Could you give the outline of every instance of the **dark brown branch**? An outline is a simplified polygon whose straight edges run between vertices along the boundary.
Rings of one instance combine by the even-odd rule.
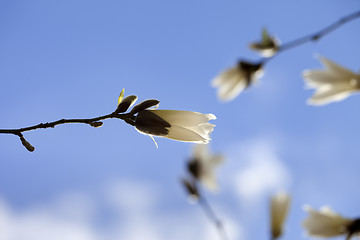
[[[117,118],[123,120],[127,123],[133,125],[133,115],[131,114],[119,114],[114,112],[114,113],[109,114],[93,118],[85,119],[61,119],[53,122],[41,123],[33,126],[15,129],[0,129],[0,134],[12,134],[18,136],[26,149],[30,151],[34,151],[36,149],[27,141],[26,141],[22,133],[25,132],[34,130],[41,129],[53,128],[58,125],[72,123],[79,123],[88,124],[94,127],[98,127],[102,125],[102,122],[99,122],[99,121],[108,119],[113,118]]]

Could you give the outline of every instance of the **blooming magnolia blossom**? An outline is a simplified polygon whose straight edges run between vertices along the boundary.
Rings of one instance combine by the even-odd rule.
[[[196,144],[193,151],[193,155],[192,159],[188,163],[188,169],[195,179],[199,180],[206,188],[212,191],[216,191],[218,188],[218,184],[215,175],[215,170],[224,160],[223,155],[215,155],[210,153],[207,145]]]
[[[185,142],[201,143],[206,144],[211,140],[210,135],[215,125],[207,122],[210,120],[216,119],[215,115],[211,114],[204,114],[196,112],[173,110],[145,110],[138,111],[134,124],[135,128],[140,132],[152,136],[158,136]]]
[[[249,86],[256,81],[256,79],[262,77],[262,63],[255,64],[243,61],[239,61],[236,66],[226,70],[223,72],[212,81],[212,86],[218,88],[217,94],[220,100],[225,101],[229,101],[234,99],[238,95],[245,89]]]
[[[303,72],[303,76],[308,87],[311,88],[315,88],[316,90],[314,94],[308,101],[309,104],[316,105],[324,105],[333,102],[341,101],[349,96],[354,93],[358,93],[360,90],[360,75],[353,72],[325,58],[321,57],[320,60],[326,69],[322,70],[306,70]]]
[[[347,235],[350,236],[355,232],[357,232],[357,229],[351,229],[354,225],[355,221],[351,219],[345,218],[340,215],[336,213],[328,207],[322,207],[319,211],[313,210],[310,206],[305,206],[303,209],[309,213],[308,217],[302,224],[305,229],[310,236],[319,237],[333,237],[345,234],[349,234]]]
[[[284,192],[280,192],[273,196],[272,197],[270,202],[271,218],[271,228],[273,239],[275,239],[281,236],[283,231],[283,226],[288,213],[291,198],[289,197],[291,196]]]

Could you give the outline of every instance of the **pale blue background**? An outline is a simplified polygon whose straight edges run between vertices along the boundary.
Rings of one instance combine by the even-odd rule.
[[[0,128],[18,128],[63,118],[83,118],[94,117],[113,112],[120,92],[125,87],[125,93],[138,95],[140,101],[151,98],[160,99],[160,109],[188,110],[214,114],[219,118],[212,123],[217,125],[212,135],[211,151],[226,154],[227,160],[217,171],[221,191],[217,194],[205,193],[227,228],[231,239],[269,239],[268,214],[268,196],[279,189],[287,189],[292,195],[293,200],[283,239],[305,239],[300,223],[306,216],[301,207],[306,203],[316,208],[327,205],[345,216],[355,217],[360,215],[358,184],[360,180],[359,147],[359,96],[353,96],[342,102],[315,108],[306,104],[313,91],[305,90],[301,72],[305,69],[322,68],[314,53],[327,57],[352,70],[358,71],[360,51],[359,19],[345,25],[316,43],[309,43],[280,54],[266,66],[264,76],[259,83],[229,103],[220,103],[209,81],[241,58],[256,60],[260,57],[246,48],[248,43],[259,39],[261,28],[266,27],[285,42],[318,30],[338,19],[359,9],[360,2],[356,0],[252,1],[229,0],[223,1],[188,0],[182,1],[79,1],[36,1],[0,0],[0,74],[1,84],[0,107],[1,113]],[[26,232],[27,237],[17,239],[43,239],[39,231],[68,239],[219,239],[212,225],[197,206],[188,204],[178,179],[185,174],[184,164],[191,153],[191,144],[156,138],[160,149],[156,149],[151,139],[138,133],[133,127],[117,120],[106,120],[102,128],[95,129],[85,125],[62,125],[54,129],[40,130],[25,133],[25,138],[37,148],[32,154],[24,148],[17,137],[10,135],[0,135],[0,236],[7,228]],[[270,179],[277,178],[272,182],[262,174],[248,183],[239,181],[250,188],[259,179],[259,191],[247,200],[238,196],[236,179],[253,164],[260,168],[268,153],[276,156],[274,161],[285,173],[286,177],[280,177],[269,168]],[[259,151],[260,161],[247,157]],[[82,236],[72,234],[79,229],[85,229]],[[57,221],[68,224],[60,228]]]

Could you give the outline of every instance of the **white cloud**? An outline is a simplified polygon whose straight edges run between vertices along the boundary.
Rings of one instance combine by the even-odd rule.
[[[290,185],[291,177],[287,168],[279,157],[277,151],[276,146],[270,141],[262,138],[239,144],[231,152],[229,161],[238,163],[234,175],[231,174],[231,179],[228,180],[232,182],[235,191],[238,195],[241,201],[250,204],[255,203],[260,199],[267,196],[271,193],[280,189],[286,188]]]
[[[170,213],[163,210],[161,204],[166,200],[165,196],[154,184],[141,182],[125,181],[108,184],[103,191],[95,196],[77,193],[63,194],[52,202],[39,206],[31,206],[24,210],[17,210],[0,199],[0,240],[7,240],[90,240],[116,240],[120,239],[133,240],[159,240],[164,239],[181,240],[185,239],[190,240],[201,239],[218,240],[219,236],[214,226],[196,206],[183,209],[173,208]],[[226,218],[225,227],[231,239],[238,239],[241,232],[239,226],[229,218]],[[102,212],[104,206],[115,216],[107,220],[106,224],[97,224],[101,218],[97,215]]]
[[[16,211],[9,206],[4,202],[0,200],[0,239],[5,240],[46,240],[50,239],[55,240],[60,240],[64,239],[71,240],[91,240],[98,239],[95,232],[92,231],[89,227],[87,221],[82,220],[78,217],[84,209],[86,202],[82,202],[82,206],[78,205],[75,201],[70,204],[66,204],[61,201],[64,199],[58,199],[60,200],[50,207],[40,206],[42,207],[36,206],[21,212]],[[72,209],[72,211],[65,211],[65,209]]]

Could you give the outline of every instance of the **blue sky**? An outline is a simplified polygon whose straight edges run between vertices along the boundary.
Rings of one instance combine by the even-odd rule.
[[[173,109],[212,113],[218,117],[210,146],[212,151],[226,155],[226,162],[218,170],[220,193],[206,195],[225,225],[231,239],[268,239],[268,197],[278,189],[287,189],[292,195],[292,205],[283,239],[305,239],[300,223],[306,217],[301,207],[306,203],[316,208],[327,205],[345,216],[357,217],[360,212],[357,189],[360,149],[358,148],[359,96],[352,96],[344,101],[320,107],[308,106],[305,101],[312,95],[312,90],[305,90],[301,74],[303,70],[323,68],[313,54],[324,56],[354,71],[359,71],[359,19],[349,23],[315,43],[309,43],[280,54],[265,67],[265,75],[259,82],[229,103],[220,103],[210,82],[215,76],[241,58],[256,60],[260,57],[247,48],[249,43],[259,39],[262,27],[266,27],[284,43],[319,30],[336,20],[359,9],[359,1],[263,1],[46,1],[12,1],[0,0],[0,75],[2,91],[0,98],[0,128],[17,128],[65,118],[91,118],[114,111],[120,91],[125,87],[125,94],[136,94],[140,101],[152,98],[160,100],[160,109]],[[185,163],[192,150],[192,145],[161,138],[157,138],[158,150],[150,138],[140,134],[131,126],[117,120],[107,120],[102,127],[97,129],[84,125],[64,125],[51,129],[28,132],[23,135],[37,150],[29,154],[16,136],[0,135],[0,230],[0,239],[12,240],[16,231],[20,234],[17,239],[46,239],[63,234],[70,239],[159,239],[219,239],[213,227],[197,205],[189,205],[178,179],[185,173]]]

